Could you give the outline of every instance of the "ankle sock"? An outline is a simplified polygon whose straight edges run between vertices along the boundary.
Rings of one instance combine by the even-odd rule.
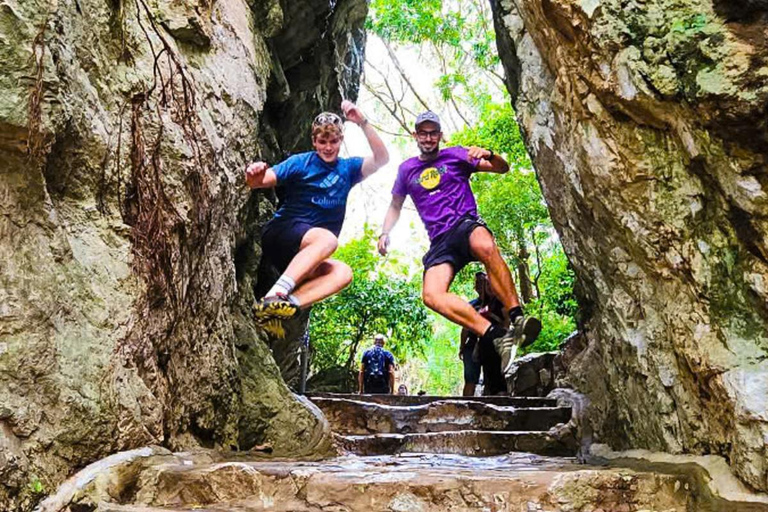
[[[290,276],[283,274],[266,294],[265,297],[273,296],[278,294],[290,295],[296,285],[294,280]]]
[[[301,304],[299,300],[295,295],[291,294],[290,294],[287,296],[289,301],[297,307],[301,307]]]
[[[515,319],[519,316],[523,316],[523,311],[521,307],[522,306],[518,306],[514,307],[509,310],[509,314],[510,322],[514,322]]]

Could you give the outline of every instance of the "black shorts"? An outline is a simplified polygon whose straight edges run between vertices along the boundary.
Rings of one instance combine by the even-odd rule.
[[[468,384],[473,384],[477,385],[479,382],[481,371],[481,363],[478,361],[474,361],[473,356],[474,349],[477,342],[477,340],[468,340],[467,344],[466,344],[462,353],[462,357],[464,373],[464,382]]]
[[[390,389],[388,383],[364,383],[364,394],[390,394]]]
[[[295,256],[299,252],[303,238],[307,231],[313,227],[309,224],[304,222],[298,221],[278,219],[273,219],[264,226],[262,233],[262,262],[272,266],[281,274],[282,274]]]
[[[445,263],[451,263],[455,274],[470,262],[477,260],[471,253],[469,239],[472,232],[478,227],[488,229],[485,223],[479,218],[469,215],[465,215],[450,229],[433,240],[428,251],[422,259],[425,271],[434,266]]]

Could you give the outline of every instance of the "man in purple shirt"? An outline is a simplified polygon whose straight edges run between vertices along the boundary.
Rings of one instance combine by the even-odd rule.
[[[534,342],[542,327],[538,319],[524,317],[510,271],[502,257],[491,232],[478,216],[476,203],[469,184],[470,175],[475,172],[505,173],[510,168],[506,161],[489,150],[477,147],[452,147],[440,150],[442,135],[439,118],[435,113],[428,111],[417,116],[414,135],[421,155],[407,160],[400,165],[392,193],[392,201],[386,214],[378,245],[379,254],[386,255],[389,242],[389,233],[398,220],[406,196],[410,195],[427,230],[432,245],[424,257],[423,298],[425,305],[443,316],[475,333],[479,338],[481,346],[493,346],[501,357],[503,370],[506,375],[517,349]],[[470,261],[480,261],[485,267],[493,293],[502,303],[507,316],[502,324],[493,323],[479,314],[472,306],[456,295],[449,292],[449,288],[456,274]]]

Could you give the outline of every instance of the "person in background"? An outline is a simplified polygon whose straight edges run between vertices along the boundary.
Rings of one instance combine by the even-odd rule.
[[[493,345],[488,343],[484,344],[480,342],[478,336],[468,329],[463,328],[461,334],[460,357],[464,364],[464,381],[463,396],[474,396],[482,370],[484,384],[483,391],[484,395],[506,394],[506,385],[504,377],[501,371],[501,360]],[[479,297],[468,302],[480,315],[492,322],[503,322],[503,305],[494,297],[489,285],[487,275],[483,272],[476,272],[475,277],[475,290]]]
[[[394,391],[395,373],[395,361],[392,353],[384,349],[385,339],[384,334],[376,334],[374,337],[374,346],[363,353],[358,378],[358,390],[360,394],[392,394]]]
[[[313,122],[311,135],[314,151],[297,154],[272,167],[266,162],[253,162],[246,169],[246,183],[252,189],[277,188],[279,203],[273,218],[264,227],[262,233],[263,262],[276,268],[281,275],[264,296],[253,305],[254,318],[266,331],[280,338],[284,337],[285,333],[282,322],[297,315],[300,308],[306,309],[311,305],[338,292],[351,282],[353,272],[348,265],[330,258],[338,246],[338,238],[345,215],[348,194],[352,187],[371,175],[388,162],[388,152],[382,140],[356,105],[346,99],[340,105],[347,119],[361,127],[373,154],[367,157],[340,158],[339,153],[343,137],[343,120],[336,113],[324,112],[318,115]]]
[[[398,388],[397,394],[400,395],[408,395],[408,389],[406,385],[404,384],[400,384]]]

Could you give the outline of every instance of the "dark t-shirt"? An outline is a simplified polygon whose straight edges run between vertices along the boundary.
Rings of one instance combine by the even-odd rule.
[[[388,385],[390,370],[395,364],[394,356],[388,351],[378,346],[374,346],[364,352],[362,359],[364,382],[367,387],[376,387]]]

